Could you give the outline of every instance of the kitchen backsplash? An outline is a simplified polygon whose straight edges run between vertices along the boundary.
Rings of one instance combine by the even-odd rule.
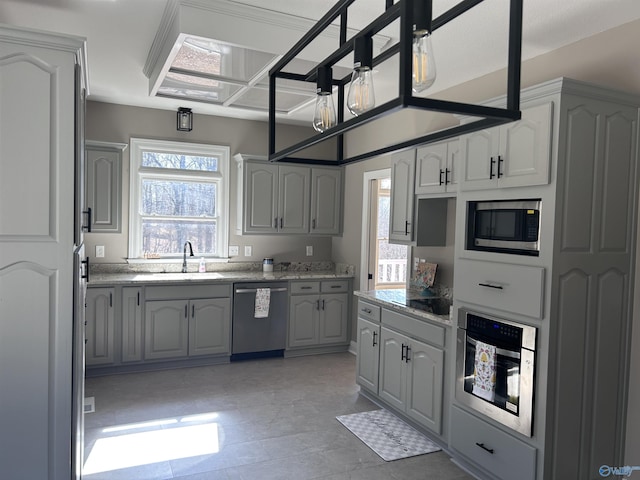
[[[101,274],[116,273],[148,273],[181,272],[182,267],[182,263],[166,263],[151,262],[147,263],[134,263],[130,264],[110,263],[91,264],[91,273]],[[274,271],[278,272],[283,271],[297,272],[314,271],[333,271],[349,275],[355,275],[355,267],[349,264],[329,262],[282,262],[274,264]],[[251,271],[262,271],[263,267],[262,262],[235,262],[231,263],[209,262],[206,265],[206,271],[210,272]],[[190,259],[188,263],[188,271],[198,271],[198,261]]]

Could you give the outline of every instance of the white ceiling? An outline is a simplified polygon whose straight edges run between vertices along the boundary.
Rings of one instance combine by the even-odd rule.
[[[90,100],[170,110],[175,110],[178,106],[191,107],[196,113],[265,120],[266,114],[208,104],[149,96],[150,82],[143,72],[168,2],[177,0],[3,0],[0,4],[0,22],[10,24],[86,37],[89,62]],[[439,77],[429,92],[439,91],[502,68],[506,66],[506,39],[509,0],[487,0],[434,33],[434,47]],[[640,0],[524,0],[523,61],[625,23],[640,19]],[[235,7],[254,7],[266,10],[265,17],[274,12],[290,15],[291,24],[307,25],[309,20],[317,20],[334,5],[335,0],[182,0],[183,4],[198,7],[229,4]],[[383,11],[385,0],[356,0],[349,12],[349,26],[357,29],[368,23]],[[266,31],[241,16],[235,16],[231,26],[234,31],[241,32],[249,45],[271,36],[273,32]],[[381,100],[395,96],[393,82],[397,72],[377,71],[376,76],[376,97]],[[229,25],[217,25],[215,16],[211,20],[209,37],[220,41],[232,41],[219,36]],[[434,18],[460,0],[433,0]],[[307,27],[278,32],[291,40],[287,45],[293,45],[303,34]],[[289,121],[308,121],[308,112],[299,112],[297,117],[293,116]],[[263,27],[283,29],[279,24]],[[395,30],[391,28],[386,33],[394,37]],[[271,52],[280,55],[285,51]]]

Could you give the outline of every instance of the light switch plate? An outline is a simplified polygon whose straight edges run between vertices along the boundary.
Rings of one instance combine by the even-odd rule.
[[[244,249],[244,255],[245,257],[249,257],[252,256],[252,246],[245,246]]]
[[[239,247],[237,246],[229,246],[229,256],[238,256],[239,254]]]
[[[101,245],[96,245],[95,250],[95,254],[96,258],[104,258],[105,254],[105,247]]]
[[[306,256],[312,256],[313,254],[313,246],[306,246]]]

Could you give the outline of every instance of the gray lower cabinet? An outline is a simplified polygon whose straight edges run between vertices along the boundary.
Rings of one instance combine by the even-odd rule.
[[[165,300],[154,300],[145,302],[145,338],[144,359],[165,359],[205,355],[226,354],[230,353],[230,298],[218,298],[216,299]]]
[[[349,298],[348,292],[349,286],[349,280],[340,280],[338,281],[306,282],[296,282],[291,284],[291,292],[289,318],[288,348],[320,346],[334,344],[348,344]],[[346,293],[321,293],[334,291]]]
[[[389,406],[439,435],[443,435],[444,370],[445,366],[445,329],[420,319],[383,309],[378,306],[360,300],[358,306],[358,341],[357,382]],[[377,321],[381,316],[381,324]]]
[[[491,474],[492,478],[497,478],[501,480],[510,480],[514,478],[525,480],[534,480],[536,476],[536,449],[512,436],[492,426],[478,418],[452,405],[451,412],[451,425],[450,446]]]
[[[122,306],[122,362],[136,362],[143,360],[143,322],[142,287],[123,287],[121,296]]]
[[[87,288],[86,301],[86,366],[106,365],[113,364],[115,360],[114,349],[114,330],[115,326],[114,303],[114,297],[115,293],[114,288]]]
[[[378,394],[379,355],[380,349],[380,324],[370,321],[358,316],[357,327],[357,369],[356,378],[357,382],[361,387],[365,387],[374,393]]]

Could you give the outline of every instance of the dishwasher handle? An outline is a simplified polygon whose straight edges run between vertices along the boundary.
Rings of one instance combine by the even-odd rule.
[[[246,289],[242,288],[244,289],[236,289],[235,292],[236,294],[257,293],[257,289]],[[272,288],[269,290],[273,293],[274,292],[286,292],[289,290],[285,287],[281,288]]]

